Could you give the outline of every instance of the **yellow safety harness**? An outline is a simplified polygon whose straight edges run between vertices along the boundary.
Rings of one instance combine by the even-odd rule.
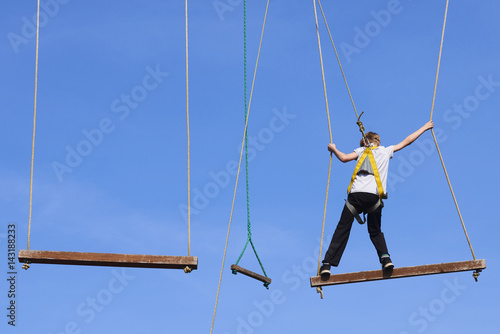
[[[384,191],[382,183],[380,176],[372,150],[378,147],[367,146],[358,161],[354,170],[347,192],[349,194],[352,186],[356,177],[360,171],[366,171],[369,173],[373,173],[376,181],[379,199],[375,205],[365,211],[364,213],[370,213],[374,211],[381,205],[383,206],[382,198],[383,199],[387,198],[387,194]],[[358,223],[363,224],[366,222],[366,217],[362,220],[360,216],[358,211],[346,199],[346,205],[358,222]]]
[[[386,197],[383,188],[382,183],[375,160],[372,150],[378,148],[376,147],[367,146],[364,151],[357,163],[348,188],[347,193],[349,194],[354,181],[357,175],[360,171],[362,166],[365,167],[363,170],[368,170],[369,172],[373,172],[376,182],[379,196],[381,200]],[[369,165],[366,164],[365,161],[368,156]],[[366,166],[370,166],[372,170],[366,169]]]

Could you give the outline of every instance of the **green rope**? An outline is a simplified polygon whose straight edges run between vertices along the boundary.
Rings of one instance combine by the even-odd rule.
[[[255,255],[265,276],[267,277],[266,273],[252,240],[250,212],[249,185],[248,150],[248,129],[245,133],[244,145],[245,147],[245,156],[246,178],[246,194],[247,216],[247,226],[248,236],[246,242],[242,251],[238,259],[235,264],[238,265],[239,262],[244,254],[249,242],[250,242]],[[244,31],[244,97],[245,119],[245,124],[247,124],[248,113],[247,90],[247,56],[246,23],[246,0],[243,1]],[[264,286],[268,288],[269,283],[265,283]],[[233,270],[232,273],[237,274],[237,270]]]
[[[248,125],[245,134],[245,153],[246,191],[247,216],[247,221],[248,239],[251,240],[251,230],[250,211],[249,188],[249,179],[248,156]],[[247,54],[246,31],[246,0],[244,0],[244,97],[245,119],[245,124],[248,124],[247,120],[248,115],[247,94]]]

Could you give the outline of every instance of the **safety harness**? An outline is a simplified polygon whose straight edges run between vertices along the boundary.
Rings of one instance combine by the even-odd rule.
[[[376,181],[379,198],[376,204],[364,211],[363,210],[364,215],[362,220],[359,214],[360,214],[348,200],[346,200],[346,206],[354,216],[360,225],[366,223],[366,214],[373,212],[380,206],[384,207],[382,199],[386,199],[388,195],[384,192],[381,179],[378,170],[372,150],[378,147],[367,146],[364,151],[357,163],[348,188],[347,193],[349,194],[352,186],[357,175],[362,172],[374,175]]]

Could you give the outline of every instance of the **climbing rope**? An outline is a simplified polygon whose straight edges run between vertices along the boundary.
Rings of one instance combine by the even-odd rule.
[[[27,243],[27,250],[31,249],[30,248],[30,237],[31,231],[32,211],[33,183],[34,163],[35,141],[36,124],[37,104],[37,95],[38,73],[38,64],[39,42],[39,28],[40,6],[40,0],[38,0],[37,9],[37,20],[36,43],[36,48],[35,71],[35,78],[34,101],[34,110],[33,123],[32,146],[31,162],[30,181],[29,206],[28,232]],[[30,264],[26,263],[23,265],[23,269],[28,269]]]
[[[437,86],[440,68],[440,64],[441,60],[444,37],[444,36],[446,24],[449,1],[449,0],[446,1],[445,11],[442,30],[440,45],[439,51],[437,68],[436,73],[432,103],[431,107],[430,120],[432,120],[433,116],[433,111],[434,109]]]
[[[247,217],[247,230],[248,234],[246,242],[241,253],[236,261],[235,265],[238,265],[249,243],[251,244],[252,248],[260,266],[265,276],[268,277],[266,273],[262,263],[258,255],[255,247],[252,240],[250,213],[249,184],[249,171],[248,148],[248,130],[245,134],[244,144],[245,142],[245,164],[246,186],[246,195]],[[246,3],[244,6],[244,101],[245,121],[246,121],[248,112],[247,107],[247,65],[246,32]],[[269,285],[267,282],[263,284],[267,289]],[[233,270],[232,273],[237,275],[237,270]]]
[[[361,115],[358,116],[358,112],[357,112],[351,92],[348,84],[346,78],[338,53],[333,40],[332,35],[329,28],[320,0],[318,0],[318,3],[325,23],[335,54],[337,60],[343,77],[350,99],[355,113],[358,120],[358,122]],[[316,20],[316,25],[317,23],[317,18]]]
[[[190,142],[189,109],[189,80],[188,49],[188,0],[185,0],[185,46],[186,50],[185,54],[186,58],[185,60],[186,68],[186,108],[187,130],[187,197],[188,197],[187,201],[188,211],[187,215],[188,225],[188,256],[192,255],[191,254],[191,250],[190,235],[191,234],[190,227],[191,209],[190,202],[191,198],[190,191]],[[184,269],[184,273],[190,273],[192,270],[188,265]]]
[[[456,207],[466,238],[474,260],[476,260],[475,254],[466,229],[459,207],[458,203],[455,196],[445,164],[435,135],[434,129],[431,129],[432,134],[442,166]],[[444,17],[443,24],[439,53],[438,62],[435,80],[434,91],[433,96],[430,117],[431,122],[432,120],[434,107],[438,80],[439,74],[442,51],[445,30],[447,17],[449,0],[447,0],[446,5]],[[475,275],[474,278],[478,278]]]
[[[359,129],[362,134],[363,139],[366,145],[369,144],[367,139],[366,139],[364,126],[360,120],[361,117],[364,112],[358,115],[358,114],[352,95],[340,60],[334,41],[323,10],[320,0],[317,0],[328,32],[334,51],[341,73],[349,95],[357,120],[356,124],[358,125]]]
[[[267,16],[269,4],[269,0],[268,0],[266,6],[264,18],[260,40],[258,50],[252,83],[248,105],[246,116],[243,138],[242,144],[241,146],[239,162],[237,172],[235,185],[229,221],[226,238],[224,251],[218,286],[213,316],[211,328],[210,334],[211,332],[212,334],[214,325],[218,302],[223,272],[229,237],[232,220],[237,189],[243,154],[245,144],[245,140],[247,133],[248,120],[254,87],[256,75],[260,54],[263,37]],[[246,0],[243,1],[244,9],[244,18],[246,18]]]
[[[325,101],[327,116],[328,126],[329,130],[330,142],[333,142],[329,108],[328,101],[323,61],[321,45],[318,24],[316,4],[316,0],[313,0],[314,11],[317,36],[319,52],[323,84]],[[321,264],[322,250],[326,217],[329,190],[331,174],[332,157],[332,153],[330,153],[329,165],[327,183],[325,199],[323,217],[321,238],[320,245],[318,264],[318,275],[319,275]],[[321,294],[321,299],[323,299],[323,293],[321,287],[317,287],[317,292]]]

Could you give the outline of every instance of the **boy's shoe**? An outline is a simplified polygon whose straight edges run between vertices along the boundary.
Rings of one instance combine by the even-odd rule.
[[[380,261],[382,265],[382,269],[385,270],[392,270],[394,267],[394,265],[391,260],[389,256],[390,255],[383,255]]]
[[[321,266],[320,270],[320,274],[322,282],[323,281],[328,281],[331,275],[330,268],[331,268],[330,264],[325,263]]]

